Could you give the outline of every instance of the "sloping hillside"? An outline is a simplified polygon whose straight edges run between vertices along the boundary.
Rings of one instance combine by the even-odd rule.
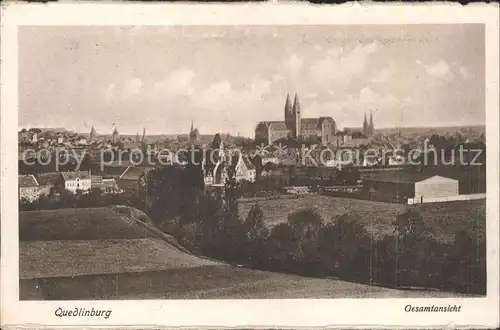
[[[205,299],[228,298],[302,298],[411,297],[449,297],[458,295],[448,293],[400,291],[330,279],[319,279],[247,269],[231,266],[224,263],[193,255],[178,245],[174,238],[160,232],[150,224],[141,212],[133,209],[111,207],[107,208],[69,209],[46,211],[20,212],[20,300],[133,299]]]
[[[485,200],[458,201],[454,202],[408,205],[326,196],[304,196],[290,199],[271,199],[258,202],[263,211],[265,220],[271,225],[286,222],[289,214],[305,208],[312,208],[317,210],[326,222],[346,213],[355,213],[359,215],[360,220],[367,230],[377,238],[394,232],[393,222],[399,214],[413,208],[420,212],[425,222],[436,231],[437,236],[444,241],[452,241],[456,230],[470,228],[473,222],[477,227],[482,237],[484,237],[485,229],[486,205]],[[245,219],[254,202],[240,202],[239,206],[240,218]]]

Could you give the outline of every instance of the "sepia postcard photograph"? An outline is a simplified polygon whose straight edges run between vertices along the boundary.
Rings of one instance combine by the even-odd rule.
[[[498,144],[498,6],[388,6],[320,7],[297,5],[157,5],[55,5],[51,6],[7,5],[2,8],[1,178],[2,326],[50,325],[195,326],[418,326],[498,326],[498,187],[499,183]]]

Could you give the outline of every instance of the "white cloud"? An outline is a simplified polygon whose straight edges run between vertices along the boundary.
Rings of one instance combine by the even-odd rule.
[[[189,69],[183,68],[171,72],[169,76],[165,80],[156,82],[153,85],[153,92],[157,93],[158,92],[162,93],[166,95],[177,95],[188,96],[193,94],[194,90],[192,83],[195,76],[195,72]]]
[[[283,64],[284,66],[285,71],[291,75],[291,77],[296,77],[301,69],[302,67],[302,61],[297,55],[293,54],[289,57],[290,58],[285,59]]]
[[[381,83],[389,81],[390,77],[394,75],[396,72],[396,65],[392,62],[391,62],[388,67],[386,67],[379,71],[375,74],[372,80],[372,82],[377,83]]]
[[[305,98],[312,99],[316,99],[319,95],[318,93],[312,92],[313,93],[309,93],[305,95]]]
[[[374,42],[366,45],[359,45],[349,52],[342,48],[334,48],[330,49],[326,57],[310,66],[309,72],[312,79],[320,85],[332,87],[331,84],[344,84],[349,81],[354,77],[360,75],[364,72],[369,55],[372,54],[378,50],[378,43]]]
[[[272,75],[272,79],[274,82],[278,82],[283,80],[284,78],[284,77],[278,74],[274,74]]]
[[[343,47],[332,47],[334,48],[330,48],[327,52],[327,54],[333,57],[339,57],[344,51]]]
[[[112,84],[109,84],[105,92],[105,97],[108,102],[111,101],[113,101],[115,98],[116,88],[115,84],[111,83]]]
[[[450,70],[450,67],[446,61],[442,60],[433,65],[426,65],[425,67],[428,74],[435,77],[440,78],[450,78],[454,77]]]
[[[231,95],[227,95],[231,92],[231,85],[228,80],[224,80],[210,85],[200,94],[199,99],[202,104],[205,103],[209,104],[222,101]]]
[[[136,96],[140,91],[143,84],[142,80],[138,78],[132,78],[134,79],[127,80],[124,84],[122,92],[122,96],[125,98],[128,98]]]
[[[321,115],[327,116],[331,116],[336,120],[339,127],[361,127],[364,114],[373,111],[375,126],[377,126],[377,118],[387,123],[391,121],[395,124],[401,121],[402,108],[404,103],[392,94],[379,94],[375,92],[368,87],[364,87],[356,94],[349,94],[344,99],[333,102],[319,103],[314,103],[310,106]]]
[[[465,81],[469,76],[468,71],[463,67],[462,66],[459,70],[460,74]]]

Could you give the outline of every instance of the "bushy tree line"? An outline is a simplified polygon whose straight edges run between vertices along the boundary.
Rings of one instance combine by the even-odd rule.
[[[344,214],[326,223],[314,209],[306,209],[290,214],[287,222],[271,227],[267,226],[263,212],[258,203],[254,204],[245,219],[240,219],[238,212],[238,199],[241,195],[241,188],[230,176],[223,191],[206,191],[196,184],[196,169],[187,170],[170,168],[157,170],[150,178],[148,198],[152,200],[149,214],[161,229],[175,236],[192,251],[232,263],[260,269],[297,273],[302,275],[323,277],[332,276],[344,279],[399,288],[408,287],[433,288],[480,294],[484,294],[486,284],[485,241],[477,237],[475,228],[457,232],[453,243],[443,243],[424,221],[418,212],[411,210],[397,216],[394,222],[395,232],[378,240],[366,230],[357,214]]]

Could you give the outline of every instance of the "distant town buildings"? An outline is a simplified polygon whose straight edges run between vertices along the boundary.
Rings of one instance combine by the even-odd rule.
[[[265,142],[269,144],[281,139],[291,138],[297,140],[306,140],[317,141],[323,145],[328,145],[333,142],[337,128],[336,123],[333,118],[329,117],[306,118],[302,118],[301,107],[299,99],[296,93],[292,105],[289,94],[287,94],[284,111],[284,121],[263,121],[258,124],[255,130],[255,140]]]

